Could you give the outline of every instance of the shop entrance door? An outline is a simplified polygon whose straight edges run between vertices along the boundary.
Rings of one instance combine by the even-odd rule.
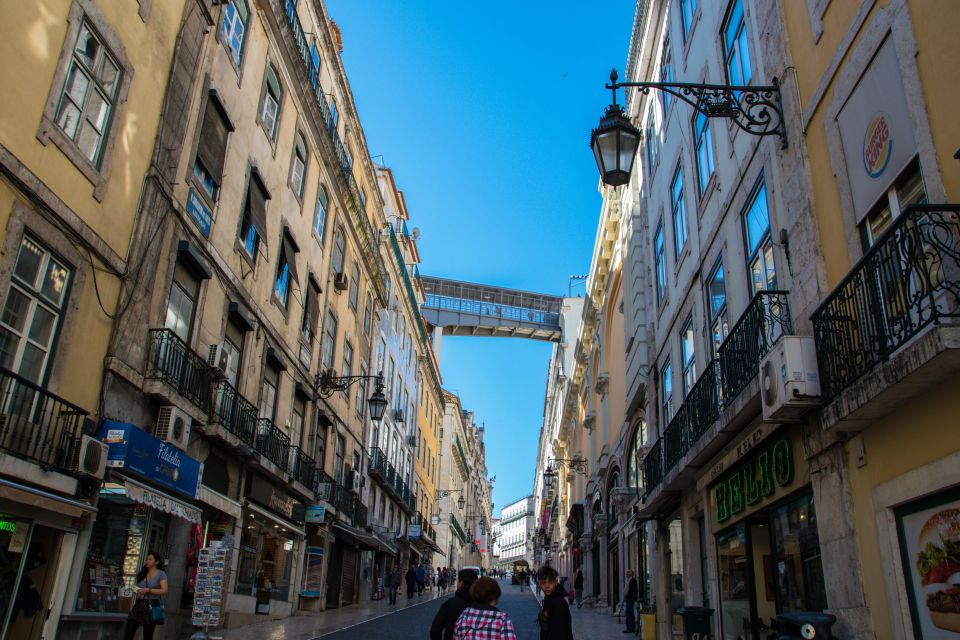
[[[20,558],[17,564],[20,572],[15,589],[12,593],[13,599],[4,609],[6,616],[6,626],[0,638],[15,638],[19,640],[38,640],[42,637],[49,607],[53,606],[54,586],[57,582],[57,568],[59,560],[62,532],[36,523],[23,546],[27,554],[6,552],[0,564],[4,573],[1,599],[8,595],[7,573],[8,567],[5,563],[15,555]],[[19,549],[19,542],[13,539],[13,545],[7,544],[0,537],[0,550]]]
[[[331,558],[327,570],[326,604],[327,608],[336,608],[340,606],[343,551],[344,547],[342,543],[338,542],[331,546]]]

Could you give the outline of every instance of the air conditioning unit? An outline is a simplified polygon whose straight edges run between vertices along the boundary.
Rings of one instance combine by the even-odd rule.
[[[418,443],[417,440],[417,436],[413,435],[407,435],[406,438],[406,442],[409,447],[416,447]]]
[[[189,441],[191,422],[190,416],[174,405],[165,405],[160,407],[155,432],[156,437],[185,451]]]
[[[401,409],[394,409],[392,415],[394,422],[400,423],[404,423],[404,411]]]
[[[228,357],[226,351],[219,345],[214,344],[209,346],[208,358],[207,362],[216,375],[221,377],[225,377],[228,364]]]
[[[343,291],[347,289],[349,285],[349,280],[347,275],[343,272],[336,272],[334,278],[334,282],[333,282],[335,290],[339,291]]]
[[[760,362],[760,390],[762,403],[763,419],[769,422],[791,422],[799,420],[807,411],[821,404],[821,390],[818,373],[815,346],[813,338],[809,336],[784,336]]]
[[[84,435],[81,440],[78,460],[77,463],[77,472],[81,475],[97,479],[103,479],[105,472],[109,450],[108,445],[88,435]]]
[[[355,493],[359,493],[362,486],[362,476],[359,471],[353,470],[351,477],[351,490]]]

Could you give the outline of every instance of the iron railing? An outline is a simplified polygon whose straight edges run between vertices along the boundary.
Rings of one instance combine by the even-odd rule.
[[[361,499],[354,497],[353,502],[352,518],[354,526],[361,527],[365,527],[368,522],[368,511],[366,506],[362,504]]]
[[[314,484],[317,470],[317,465],[313,458],[306,454],[299,446],[291,445],[289,448],[289,460],[288,471],[293,478],[312,491],[315,490]]]
[[[218,423],[245,444],[253,447],[256,430],[257,411],[253,404],[246,400],[227,380],[220,380],[215,384],[210,409],[210,423]]]
[[[262,418],[256,420],[256,432],[255,449],[264,457],[282,470],[287,470],[290,444],[289,437],[276,427],[270,419]]]
[[[708,365],[704,373],[692,387],[685,400],[664,432],[663,472],[668,473],[697,442],[700,438],[719,417],[720,409],[720,382],[718,361],[714,359]]]
[[[466,543],[466,536],[462,528],[453,513],[450,513],[450,523],[455,533],[460,539],[462,543]]]
[[[353,513],[353,504],[354,496],[342,485],[336,483],[332,486],[330,503],[340,512],[350,515]]]
[[[385,479],[386,476],[388,463],[385,452],[376,447],[370,448],[370,459],[369,472],[378,474]]]
[[[916,205],[908,208],[862,257],[847,276],[812,315],[822,393],[827,398],[833,397],[909,341],[928,325],[938,323],[942,318],[960,318],[960,205]]]
[[[145,378],[161,380],[177,391],[182,396],[202,410],[206,410],[210,404],[213,375],[211,368],[205,360],[195,352],[171,329],[151,329],[149,333],[150,339],[150,347]]]
[[[42,387],[6,369],[0,369],[0,448],[13,455],[38,463],[42,468],[55,470],[68,475],[74,475],[77,469],[77,457],[84,419],[90,414],[83,409],[51,393]]]
[[[725,404],[729,405],[749,384],[758,375],[760,360],[767,354],[774,343],[781,337],[792,332],[792,327],[786,291],[761,291],[756,294],[747,308],[718,350],[723,384],[723,396]]]
[[[645,490],[644,499],[657,486],[662,482],[663,474],[662,439],[658,439],[650,448],[643,460],[644,486]]]

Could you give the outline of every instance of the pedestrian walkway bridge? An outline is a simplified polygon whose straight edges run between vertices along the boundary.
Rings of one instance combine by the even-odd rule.
[[[563,299],[560,297],[431,277],[423,277],[422,282],[426,296],[420,312],[426,322],[434,328],[442,328],[443,335],[494,337],[519,337],[537,340],[556,342],[561,338],[560,318]]]

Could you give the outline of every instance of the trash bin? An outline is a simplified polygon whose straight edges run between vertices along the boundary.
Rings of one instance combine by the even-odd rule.
[[[796,612],[777,615],[781,635],[779,640],[832,640],[832,626],[836,621],[835,615],[816,612]]]
[[[685,640],[709,640],[712,636],[712,616],[715,609],[703,607],[687,606],[676,611],[683,618],[684,634]]]

